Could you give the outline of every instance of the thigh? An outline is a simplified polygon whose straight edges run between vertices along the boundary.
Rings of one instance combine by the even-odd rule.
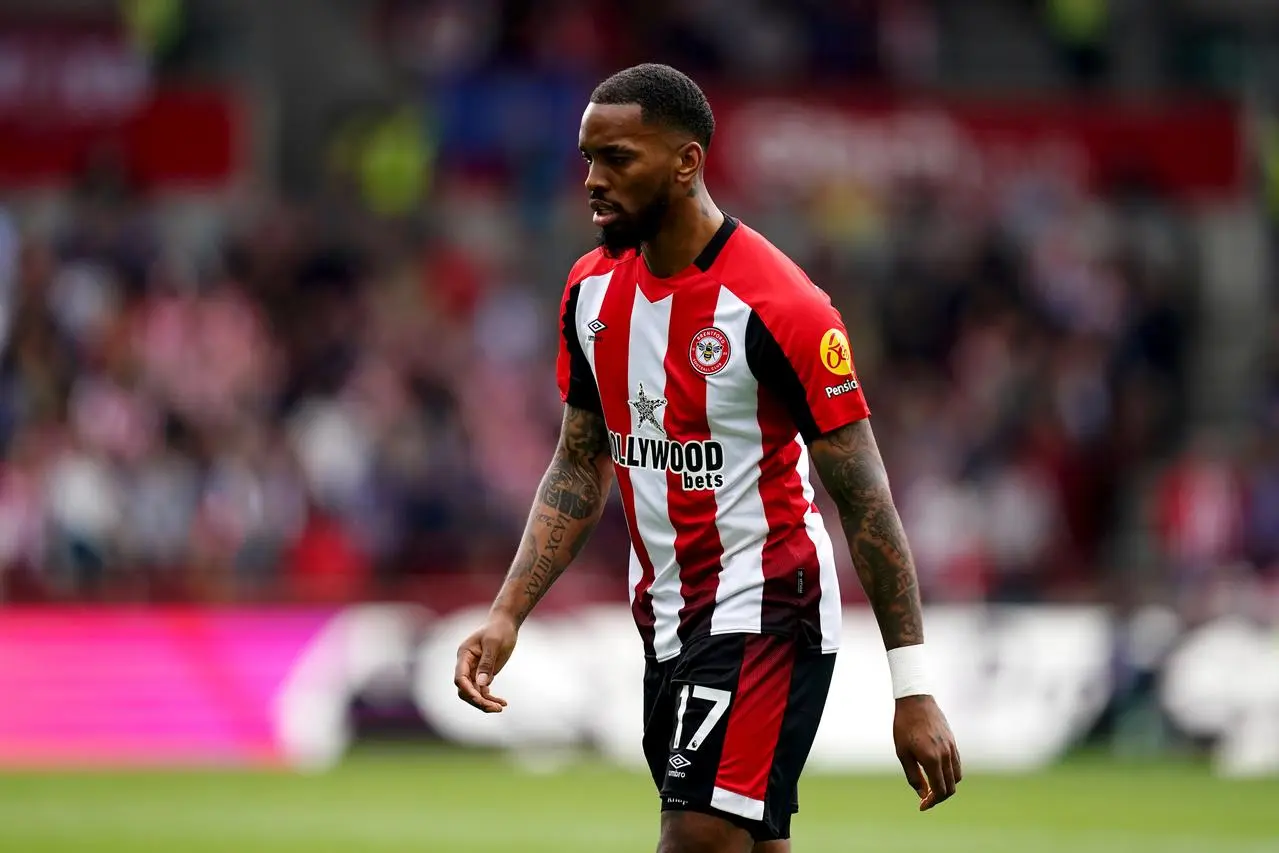
[[[750,833],[747,829],[720,816],[688,810],[664,810],[661,814],[661,829],[657,853],[754,853],[754,843]]]

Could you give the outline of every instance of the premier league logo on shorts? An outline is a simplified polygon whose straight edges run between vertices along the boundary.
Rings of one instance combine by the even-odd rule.
[[[720,329],[709,327],[698,332],[693,338],[690,349],[690,360],[695,370],[704,375],[711,375],[717,373],[727,365],[730,353],[729,339]]]

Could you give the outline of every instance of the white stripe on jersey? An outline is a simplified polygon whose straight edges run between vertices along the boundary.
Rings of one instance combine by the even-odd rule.
[[[841,597],[833,544],[820,514],[811,510],[805,513],[805,524],[807,533],[815,547],[819,563],[819,579],[821,590],[819,608],[822,636],[822,652],[837,652],[840,643],[842,616]],[[796,437],[800,452],[796,468],[802,483],[805,501],[811,505],[814,498],[814,491],[809,479],[810,461],[808,451],[801,437]]]
[[[614,271],[588,277],[580,282],[575,316],[572,318],[579,342],[589,366],[593,378],[598,375],[595,360],[596,345],[593,332],[587,326],[599,317]],[[632,604],[635,597],[634,591],[642,576],[642,567],[632,545],[630,556],[628,594],[629,599]]]
[[[634,498],[636,520],[654,570],[654,579],[650,591],[655,620],[654,652],[658,660],[668,660],[679,653],[682,644],[678,636],[679,614],[684,605],[681,589],[680,568],[676,560],[674,527],[669,516],[667,471],[634,466],[629,472]],[[667,353],[672,301],[671,296],[652,304],[637,287],[632,311],[629,346],[627,391],[634,400],[642,383],[645,396],[651,399],[665,399],[665,359]],[[650,423],[641,424],[636,406],[630,406],[631,424],[630,432],[637,436],[664,438]],[[660,407],[655,414],[660,424],[663,414]],[[632,559],[632,574],[639,561]]]
[[[613,276],[613,270],[599,275],[588,277],[580,282],[575,316],[573,320],[579,343],[591,368],[592,377],[596,375],[594,334],[586,327],[599,317],[610,282]]]
[[[751,372],[745,354],[746,327],[753,310],[727,288],[720,288],[713,324],[730,340],[730,358],[722,371],[707,378],[706,405],[711,438],[724,446],[724,486],[716,492],[717,505],[716,522],[723,551],[710,633],[760,632],[764,584],[763,553],[767,530],[765,510],[759,487],[759,468],[763,455],[763,439],[758,418],[758,384]]]

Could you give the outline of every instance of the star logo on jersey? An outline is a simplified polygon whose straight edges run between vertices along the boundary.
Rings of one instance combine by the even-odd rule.
[[[635,408],[638,418],[637,429],[649,422],[658,432],[664,435],[666,431],[656,418],[655,414],[658,409],[666,405],[666,400],[662,398],[647,397],[642,382],[638,386],[636,398],[629,400],[629,404]]]

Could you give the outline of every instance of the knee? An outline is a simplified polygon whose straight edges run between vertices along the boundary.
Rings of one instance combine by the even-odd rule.
[[[753,847],[750,834],[743,829],[722,818],[695,812],[668,811],[662,814],[661,835],[657,853],[749,853]]]

